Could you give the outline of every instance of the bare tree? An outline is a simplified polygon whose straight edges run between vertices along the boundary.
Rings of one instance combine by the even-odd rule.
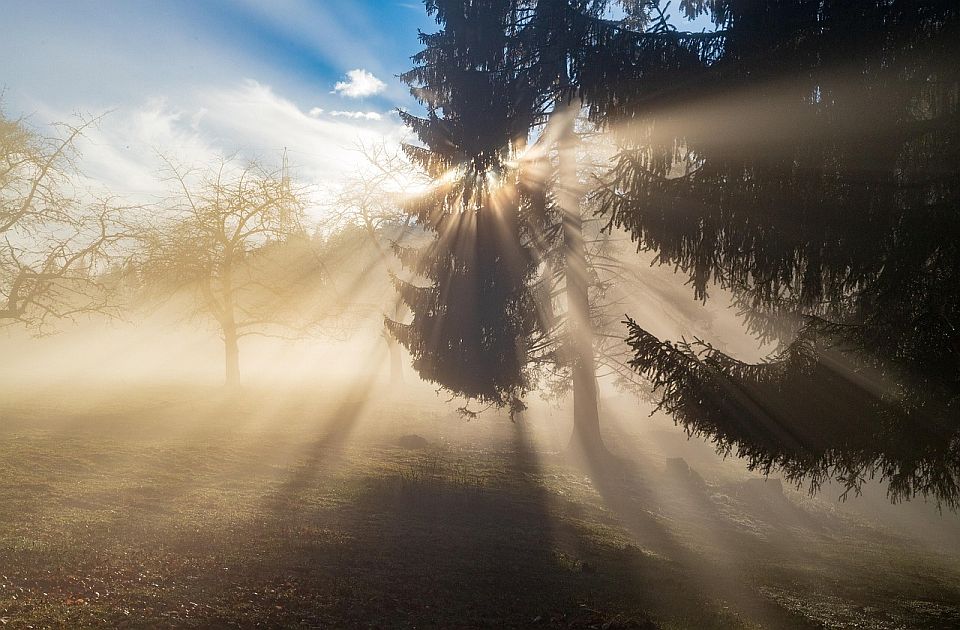
[[[117,246],[131,236],[127,210],[110,199],[96,199],[79,185],[77,141],[97,119],[72,124],[62,123],[55,126],[60,133],[47,137],[30,128],[20,119],[9,119],[0,112],[0,324],[20,322],[42,330],[49,321],[84,313],[110,311],[109,293],[100,275]]]
[[[284,336],[303,334],[311,322],[299,316],[293,305],[309,283],[316,278],[309,254],[310,244],[303,229],[304,191],[293,186],[285,168],[273,172],[254,162],[241,165],[232,160],[223,160],[216,168],[202,172],[181,167],[164,158],[176,195],[168,202],[169,215],[143,234],[144,247],[138,263],[147,286],[169,296],[185,292],[192,296],[197,312],[209,315],[216,323],[224,343],[226,383],[228,387],[238,387],[240,378],[239,341],[251,335]],[[277,258],[295,256],[299,262],[287,264],[277,264]]]

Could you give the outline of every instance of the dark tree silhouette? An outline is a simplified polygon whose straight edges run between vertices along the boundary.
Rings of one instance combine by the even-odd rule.
[[[446,28],[434,35],[421,34],[425,49],[414,57],[416,67],[402,77],[429,112],[425,119],[401,112],[402,119],[413,129],[425,147],[405,146],[408,156],[431,176],[435,183],[429,191],[408,202],[407,209],[423,227],[438,237],[423,249],[396,248],[403,265],[426,282],[396,280],[400,296],[414,316],[409,324],[387,320],[387,326],[412,355],[414,367],[422,377],[459,395],[520,410],[520,398],[528,386],[527,343],[538,326],[529,285],[537,266],[525,230],[531,224],[522,216],[535,211],[533,197],[521,192],[519,169],[507,165],[524,147],[529,126],[529,90],[511,73],[517,67],[507,40],[513,34],[502,25],[509,23],[514,3],[504,0],[471,3],[431,1],[426,6]]]
[[[794,480],[837,478],[856,490],[864,478],[878,475],[889,480],[891,499],[927,494],[954,507],[960,497],[960,99],[960,4],[946,1],[890,2],[689,0],[680,4],[690,15],[708,11],[719,28],[715,33],[686,35],[665,29],[643,35],[620,34],[605,43],[581,74],[593,116],[618,134],[623,149],[599,198],[612,223],[628,229],[642,247],[657,251],[658,260],[689,272],[696,295],[704,300],[712,281],[735,291],[748,325],[763,338],[781,341],[780,351],[766,364],[748,366],[703,344],[664,344],[629,321],[635,366],[662,388],[662,405],[691,430],[712,436],[722,450],[736,449],[759,468],[782,467]]]
[[[599,18],[611,2],[500,0],[470,2],[451,0],[424,3],[444,29],[433,35],[420,35],[426,49],[414,58],[415,68],[404,76],[414,94],[431,112],[426,119],[404,116],[428,149],[410,148],[410,156],[441,182],[421,207],[412,207],[419,221],[442,235],[426,260],[464,246],[458,242],[441,243],[451,227],[439,224],[429,210],[449,204],[451,191],[456,199],[473,198],[477,209],[487,203],[489,174],[496,183],[497,194],[519,208],[514,217],[488,224],[496,230],[476,242],[492,250],[469,264],[492,277],[510,275],[516,284],[501,296],[485,295],[481,306],[464,302],[463,307],[506,313],[513,308],[513,318],[527,324],[501,329],[501,337],[488,339],[502,349],[492,354],[489,345],[482,350],[488,356],[524,349],[509,361],[490,364],[493,372],[485,376],[482,369],[469,377],[492,384],[505,379],[516,392],[523,391],[530,379],[516,376],[532,363],[560,362],[569,370],[574,397],[575,429],[571,447],[601,452],[588,272],[582,224],[582,188],[578,181],[576,156],[580,142],[574,126],[581,104],[572,69],[588,31],[583,24],[615,29],[617,23]],[[439,312],[435,302],[463,301],[461,293],[475,280],[468,280],[455,292],[442,288],[440,278],[452,275],[442,267],[432,270],[435,292],[410,297],[415,322],[405,331],[407,348],[421,344],[413,353],[421,374],[446,386],[459,372],[442,366],[445,361],[476,363],[478,347],[456,343],[424,351],[439,325],[427,319]],[[513,297],[530,292],[549,294],[555,271],[563,275],[566,314],[561,338],[541,303],[539,321],[508,303]],[[533,250],[535,258],[523,253],[522,274],[502,262],[497,247]],[[627,2],[628,17],[635,22],[646,13],[637,2]],[[447,388],[473,397],[476,393],[462,382]],[[533,287],[533,264],[545,264],[536,280],[547,289]],[[466,315],[456,324],[468,329],[477,325]],[[533,151],[526,143],[535,129],[540,131]],[[517,303],[532,311],[534,303],[528,295]],[[479,398],[503,402],[504,397],[487,393]],[[464,169],[454,180],[449,176],[458,168]]]

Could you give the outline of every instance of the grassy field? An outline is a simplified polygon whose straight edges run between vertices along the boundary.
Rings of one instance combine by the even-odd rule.
[[[105,392],[97,396],[61,391],[6,394],[0,410],[0,625],[13,628],[80,627],[245,627],[912,628],[960,628],[960,558],[955,547],[934,546],[802,492],[745,475],[734,461],[691,468],[662,447],[663,434],[614,432],[607,436],[618,457],[586,468],[573,466],[553,449],[543,420],[515,423],[487,416],[467,424],[442,402],[399,394],[371,401],[363,385],[343,392],[245,393],[235,401],[203,389]]]

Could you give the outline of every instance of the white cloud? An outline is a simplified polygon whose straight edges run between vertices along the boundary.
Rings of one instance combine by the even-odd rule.
[[[194,114],[191,119],[191,128],[195,131],[199,130],[201,119],[206,115],[208,111],[205,107],[200,107]]]
[[[186,164],[209,164],[224,153],[201,131],[206,116],[211,112],[205,107],[199,107],[190,112],[171,106],[166,99],[153,98],[135,108],[120,108],[104,116],[96,127],[88,128],[79,144],[82,157],[82,168],[90,189],[118,195],[132,202],[147,202],[164,195],[170,188],[164,181],[162,155]]]
[[[363,69],[355,69],[347,72],[348,81],[337,82],[333,91],[344,96],[355,98],[370,96],[379,93],[386,89],[386,84],[371,73]]]
[[[323,108],[315,107],[311,109],[310,109],[308,113],[311,117],[317,117],[321,116],[324,112],[325,111]]]
[[[367,112],[357,111],[331,111],[329,116],[336,117],[343,117],[355,119],[377,120],[381,120],[382,116],[380,113],[371,111]]]
[[[375,112],[332,111],[320,116],[319,108],[301,109],[292,101],[277,94],[270,86],[247,79],[239,84],[204,89],[174,104],[170,99],[151,99],[136,106],[120,107],[103,119],[100,125],[89,133],[82,147],[84,170],[92,182],[131,200],[147,201],[165,196],[169,191],[169,182],[163,182],[163,164],[158,155],[164,155],[176,163],[201,169],[234,154],[241,159],[258,158],[269,164],[278,163],[284,149],[288,150],[290,162],[297,177],[316,191],[317,208],[327,194],[366,165],[358,146],[371,146],[383,142],[396,146],[405,132],[402,125]]]

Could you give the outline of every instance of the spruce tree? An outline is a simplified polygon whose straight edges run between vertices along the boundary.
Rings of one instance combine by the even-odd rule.
[[[629,323],[635,366],[662,388],[662,405],[690,429],[711,436],[723,451],[735,449],[760,468],[782,467],[792,479],[819,483],[833,476],[856,490],[863,479],[875,475],[888,479],[893,499],[926,494],[955,506],[960,493],[960,162],[960,9],[955,2],[928,0],[912,3],[786,0],[767,3],[691,0],[681,4],[690,14],[709,11],[719,28],[715,34],[663,33],[653,40],[638,39],[632,54],[604,53],[622,61],[605,89],[591,77],[586,90],[595,94],[593,116],[618,131],[623,148],[601,197],[606,215],[664,262],[686,270],[700,299],[714,282],[733,291],[751,329],[764,339],[780,341],[780,349],[764,364],[748,366],[702,343],[664,344],[634,322]],[[586,77],[612,71],[600,62]]]
[[[600,19],[609,1],[553,0],[426,1],[426,7],[444,29],[435,34],[420,35],[426,49],[414,57],[415,68],[402,77],[429,113],[426,119],[403,115],[426,148],[408,147],[408,153],[441,183],[430,194],[410,205],[412,214],[439,237],[428,251],[404,255],[411,269],[432,279],[431,289],[400,283],[401,292],[414,313],[414,321],[406,328],[394,323],[401,341],[412,350],[419,373],[457,393],[503,404],[510,396],[471,389],[449,364],[476,363],[478,350],[492,357],[489,347],[460,343],[432,344],[438,329],[448,330],[436,317],[455,295],[463,310],[456,325],[472,330],[484,327],[468,311],[511,311],[519,325],[502,327],[495,343],[498,348],[522,347],[506,361],[501,357],[476,379],[487,384],[507,382],[513,393],[530,386],[529,373],[537,363],[552,362],[568,371],[574,396],[574,433],[571,448],[596,453],[603,450],[600,434],[588,273],[582,225],[582,191],[578,181],[578,141],[574,126],[582,102],[576,82],[576,65],[581,48],[596,29],[616,28],[616,23]],[[501,231],[498,237],[476,239],[490,252],[462,264],[460,268],[511,279],[511,288],[500,294],[484,294],[482,306],[463,300],[463,287],[444,288],[445,283],[472,283],[471,279],[455,279],[436,258],[457,257],[451,220],[446,215],[451,202],[464,205],[468,197],[478,213],[475,228],[470,214],[455,220],[468,222],[467,235],[480,228],[482,209],[490,203],[488,180],[497,182],[498,194],[518,208],[502,221],[488,223]],[[531,294],[550,294],[551,272],[562,273],[567,308],[561,336],[550,317],[552,306],[532,301]],[[506,247],[524,251],[521,274],[511,265],[504,265],[497,250]],[[631,1],[629,16],[640,17],[645,13]],[[544,272],[535,280],[529,272],[543,262]],[[540,146],[527,153],[528,137]],[[522,303],[529,313],[521,316],[516,305]],[[464,330],[449,330],[461,340]]]
[[[414,315],[410,324],[388,321],[388,328],[411,353],[415,370],[423,377],[456,394],[517,410],[522,409],[521,396],[528,389],[527,354],[538,325],[530,287],[537,263],[532,251],[531,217],[542,209],[542,195],[526,193],[520,181],[521,172],[512,162],[524,148],[530,123],[529,88],[516,74],[515,49],[511,44],[514,3],[506,0],[466,2],[431,0],[426,7],[445,28],[436,34],[420,34],[426,48],[414,58],[416,67],[402,77],[429,113],[422,118],[401,112],[402,119],[413,129],[423,146],[405,146],[408,156],[430,174],[435,183],[429,191],[408,202],[407,210],[436,238],[423,249],[396,248],[403,264],[420,279],[396,281],[401,298]]]
[[[551,364],[568,375],[574,401],[574,431],[570,447],[590,455],[603,453],[599,419],[591,277],[583,232],[584,192],[578,160],[580,142],[575,123],[584,107],[606,98],[603,86],[608,77],[603,70],[622,48],[635,45],[637,41],[658,42],[665,18],[654,3],[604,0],[426,0],[426,8],[444,28],[436,34],[420,36],[426,49],[414,58],[415,68],[404,76],[414,94],[429,111],[427,119],[405,117],[427,149],[409,148],[410,156],[449,186],[451,169],[470,163],[458,185],[469,194],[484,187],[470,181],[486,170],[499,173],[512,155],[516,172],[512,176],[520,208],[513,229],[521,233],[519,246],[533,251],[543,268],[534,294],[550,296],[557,274],[566,305],[562,325],[556,325],[550,304],[538,304],[539,319],[531,338],[516,343],[527,348],[526,362],[531,365]],[[416,317],[412,328],[405,328],[406,344],[413,347],[427,378],[440,382],[429,370],[445,361],[440,354],[475,349],[454,344],[430,354],[423,352],[426,331],[435,325]],[[445,300],[440,294],[435,298],[415,298],[421,305],[413,310],[434,312],[432,300]],[[435,198],[412,212],[419,217],[442,202]],[[606,19],[611,6],[623,9],[616,19]],[[528,137],[537,145],[533,151],[523,152]],[[504,308],[506,303],[486,302],[491,309]],[[667,43],[676,49],[676,38]],[[464,392],[458,384],[450,389]]]

